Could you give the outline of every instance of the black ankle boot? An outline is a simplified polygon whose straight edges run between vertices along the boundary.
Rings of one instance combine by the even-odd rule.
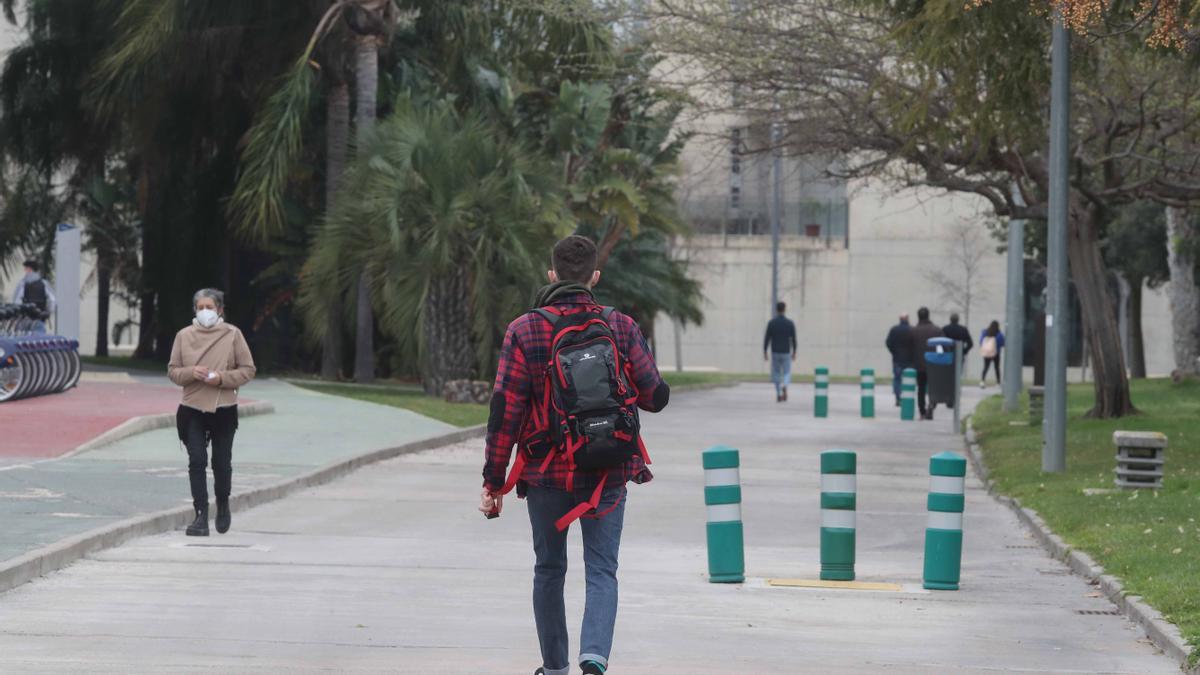
[[[209,536],[208,517],[207,507],[203,508],[196,508],[196,516],[194,521],[186,528],[186,536]]]
[[[224,501],[218,501],[217,505],[216,526],[218,533],[224,534],[230,529],[231,523],[231,513],[228,500]]]

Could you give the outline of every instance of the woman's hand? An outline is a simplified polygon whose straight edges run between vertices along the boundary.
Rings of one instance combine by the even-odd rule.
[[[211,371],[209,374],[209,379],[205,382],[214,386],[220,387],[223,381],[222,373],[215,371]]]
[[[198,381],[205,382],[210,372],[207,367],[197,365],[192,367],[192,376]]]

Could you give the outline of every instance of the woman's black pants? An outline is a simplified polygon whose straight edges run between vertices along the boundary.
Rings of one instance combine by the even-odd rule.
[[[187,450],[189,458],[189,477],[192,497],[195,508],[206,510],[208,505],[207,477],[208,447],[211,443],[215,494],[218,502],[227,502],[231,492],[232,460],[232,448],[234,436],[238,426],[238,415],[237,406],[218,408],[214,413],[204,412],[181,405],[177,412],[177,434]]]

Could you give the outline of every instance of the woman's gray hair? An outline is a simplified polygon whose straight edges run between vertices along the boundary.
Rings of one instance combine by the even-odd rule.
[[[207,298],[213,300],[219,312],[224,309],[224,293],[218,289],[212,288],[205,288],[197,291],[193,297],[193,310],[201,298]]]

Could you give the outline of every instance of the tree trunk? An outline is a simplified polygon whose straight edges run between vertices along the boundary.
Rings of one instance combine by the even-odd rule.
[[[1143,379],[1147,377],[1146,371],[1144,342],[1142,322],[1142,299],[1144,279],[1140,278],[1129,279],[1129,293],[1128,316],[1130,365],[1131,377],[1137,379]]]
[[[372,36],[361,36],[357,38],[355,58],[357,138],[360,144],[375,125],[377,103],[379,38]],[[369,382],[374,379],[375,365],[373,331],[374,330],[369,278],[365,270],[360,272],[356,308],[356,342],[354,379],[359,382]]]
[[[1108,277],[1100,251],[1095,211],[1082,203],[1082,199],[1075,195],[1071,209],[1068,238],[1068,256],[1071,278],[1075,286],[1082,310],[1082,319],[1085,329],[1094,377],[1095,404],[1086,416],[1098,418],[1122,417],[1136,412],[1131,400],[1119,329],[1114,309],[1115,303],[1109,288]],[[1055,317],[1056,321],[1066,321],[1068,317]]]
[[[155,174],[150,165],[151,161],[149,157],[142,157],[139,172],[137,201],[139,214],[141,221],[142,247],[142,289],[139,302],[139,337],[134,356],[141,359],[153,359],[155,354],[156,329],[156,293],[152,290],[153,284],[150,278],[156,258],[155,238],[148,223],[150,219],[150,202],[153,193],[152,178]]]
[[[1182,375],[1200,375],[1200,287],[1196,282],[1195,268],[1196,262],[1188,246],[1198,234],[1188,211],[1182,208],[1168,207],[1166,211],[1168,246],[1168,266],[1170,274],[1167,290],[1172,322],[1175,369]]]
[[[97,326],[95,355],[99,357],[109,357],[108,342],[108,337],[112,266],[107,254],[100,252],[97,258]]]
[[[426,296],[423,320],[423,332],[425,357],[424,390],[429,395],[440,396],[446,382],[450,380],[471,379],[474,371],[474,346],[471,339],[467,278],[461,274],[452,274],[431,280]]]
[[[350,97],[348,83],[338,81],[331,87],[327,107],[326,208],[327,213],[333,209],[344,171],[349,141],[350,113]],[[340,375],[342,350],[342,326],[340,306],[340,296],[335,293],[329,299],[330,306],[325,333],[322,344],[321,378],[335,381]]]

